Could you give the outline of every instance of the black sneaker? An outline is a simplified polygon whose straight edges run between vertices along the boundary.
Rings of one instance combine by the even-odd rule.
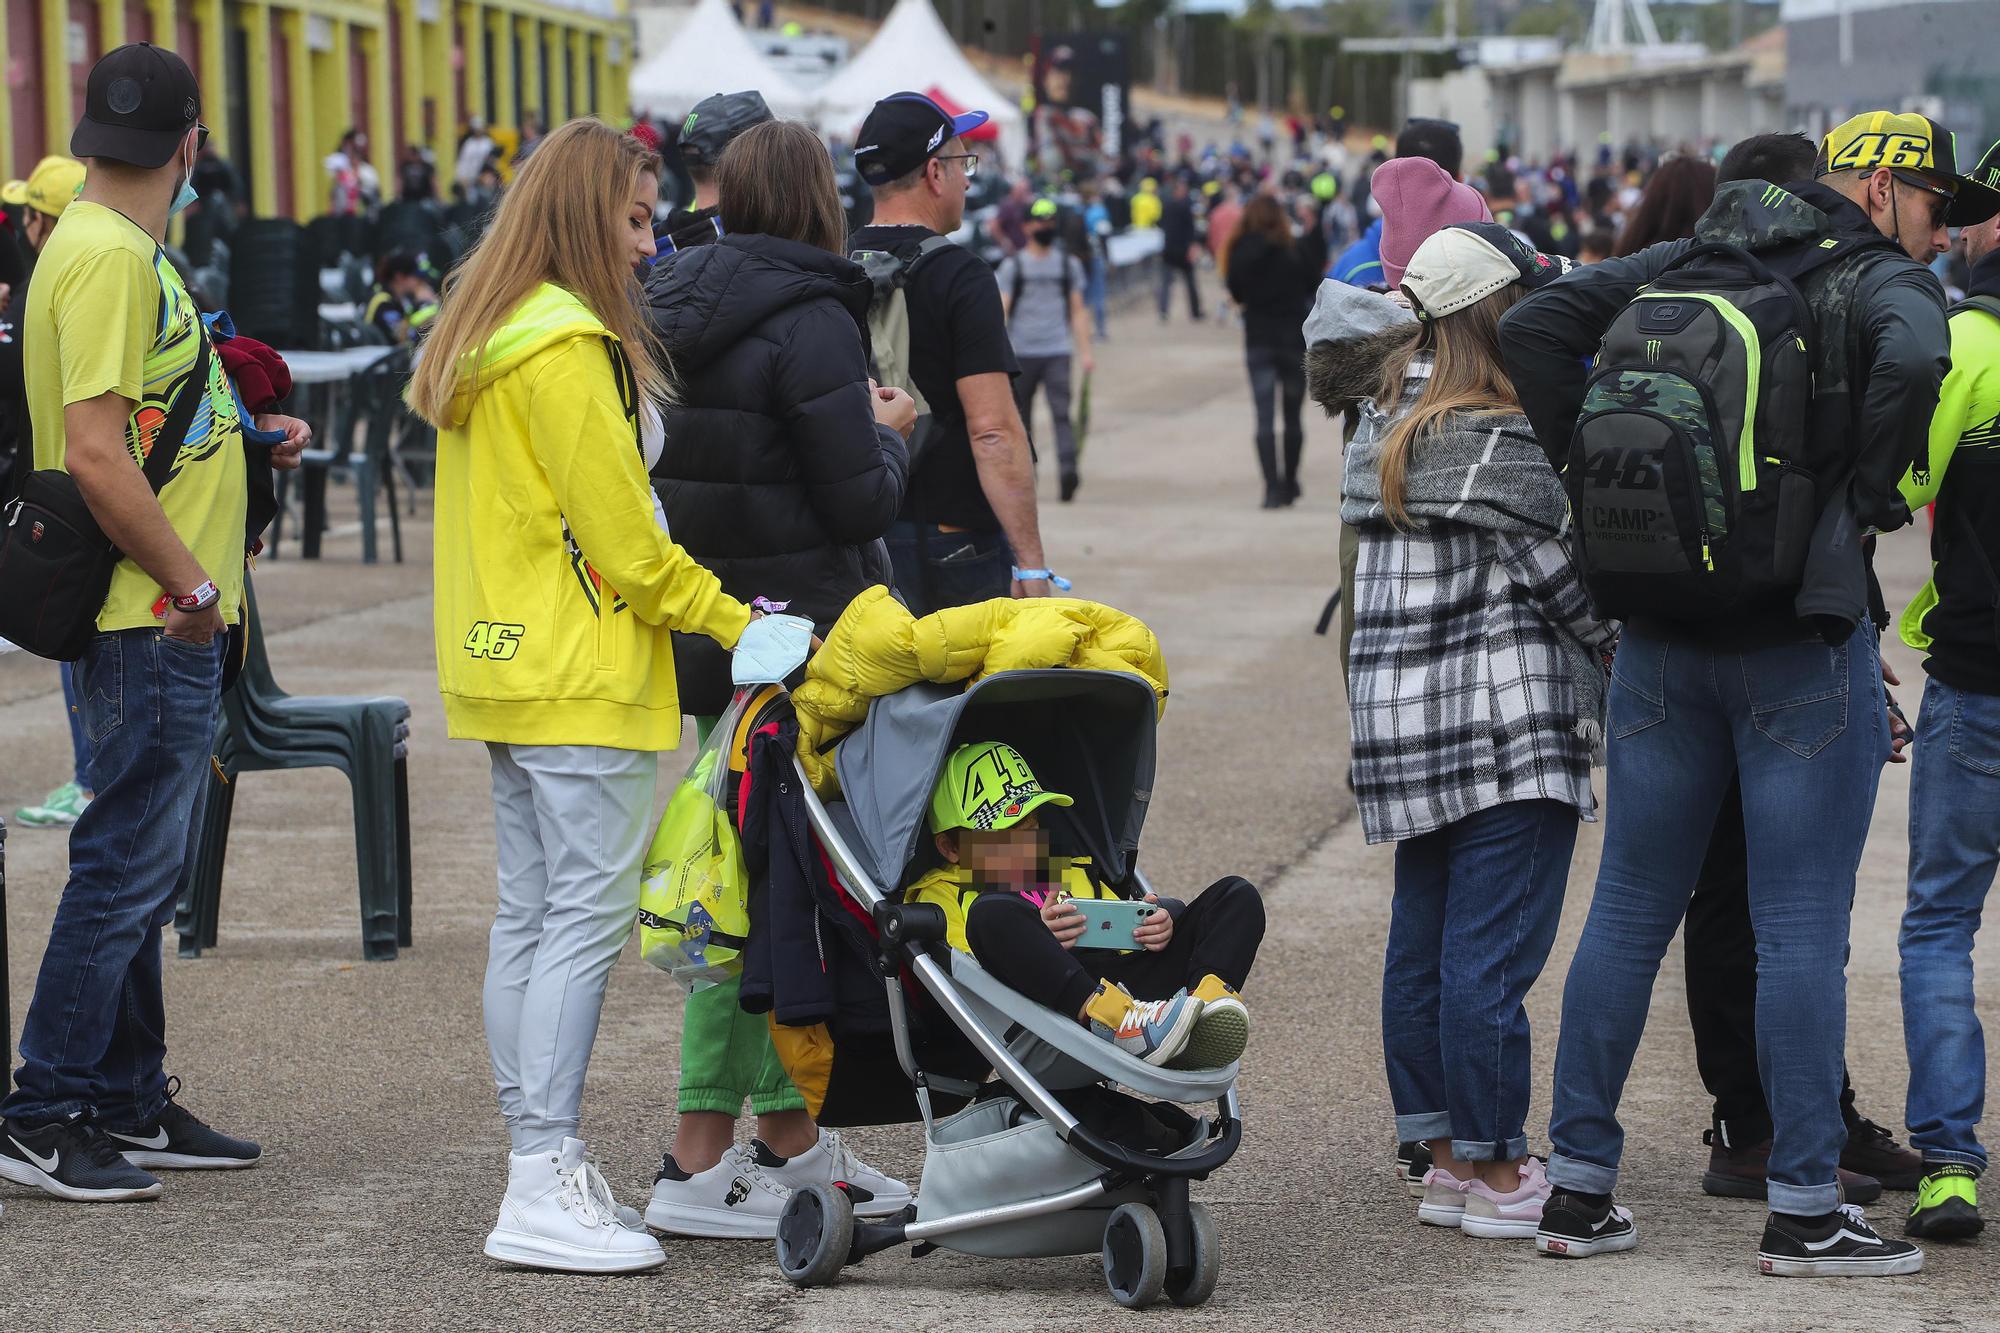
[[[161,1181],[125,1160],[118,1148],[102,1131],[80,1117],[31,1129],[12,1119],[0,1123],[0,1178],[36,1188],[57,1198],[81,1202],[108,1202],[156,1198],[164,1190]]]
[[[1629,1210],[1618,1206],[1606,1195],[1601,1203],[1593,1203],[1585,1196],[1559,1188],[1553,1190],[1544,1208],[1536,1239],[1537,1250],[1542,1254],[1560,1258],[1580,1258],[1633,1249],[1637,1243],[1636,1229]]]
[[[1072,502],[1077,491],[1080,487],[1080,475],[1073,471],[1061,473],[1060,482],[1060,500],[1063,504]]]
[[[1775,1213],[1770,1214],[1759,1252],[1759,1271],[1765,1275],[1804,1277],[1835,1276],[1885,1276],[1917,1273],[1923,1265],[1923,1251],[1906,1241],[1882,1238],[1866,1223],[1859,1205],[1842,1205],[1834,1211],[1814,1218]]]
[[[168,1099],[152,1124],[129,1131],[107,1131],[107,1135],[133,1166],[157,1169],[239,1169],[256,1166],[261,1159],[261,1148],[257,1143],[228,1136],[211,1128],[176,1102],[181,1083],[176,1077],[169,1082]]]
[[[1422,1198],[1425,1191],[1424,1178],[1434,1166],[1433,1157],[1427,1143],[1423,1141],[1398,1143],[1395,1166],[1396,1174],[1412,1197]]]

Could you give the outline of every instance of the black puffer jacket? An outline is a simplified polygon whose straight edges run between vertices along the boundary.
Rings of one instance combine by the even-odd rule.
[[[876,423],[869,389],[865,322],[871,284],[857,264],[815,247],[765,236],[733,235],[685,251],[655,270],[648,284],[649,316],[671,359],[679,400],[666,414],[665,448],[652,473],[674,541],[719,576],[724,590],[739,598],[767,596],[814,620],[822,636],[854,596],[883,577],[873,552],[898,512],[905,489],[908,456],[900,435]],[[727,655],[706,638],[677,635],[675,657],[681,705],[695,715],[720,714],[730,695]]]

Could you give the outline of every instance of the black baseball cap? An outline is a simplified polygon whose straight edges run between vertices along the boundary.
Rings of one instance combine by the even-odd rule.
[[[201,109],[200,90],[188,65],[174,52],[142,42],[120,46],[98,59],[88,77],[85,112],[72,134],[71,153],[75,158],[105,158],[149,169],[159,168],[171,160],[189,130],[199,122]]]
[[[985,111],[971,111],[953,117],[925,94],[905,91],[893,94],[875,104],[861,127],[854,156],[859,175],[872,186],[899,179],[927,163],[951,139],[983,126],[990,119]]]
[[[714,166],[730,143],[747,129],[776,119],[761,95],[755,91],[714,94],[697,103],[682,124],[678,141],[678,150],[683,160],[690,165]]]

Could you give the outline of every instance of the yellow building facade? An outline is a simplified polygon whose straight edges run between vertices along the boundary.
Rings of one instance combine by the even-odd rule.
[[[127,41],[147,40],[179,51],[197,74],[212,141],[244,177],[256,215],[310,218],[327,209],[326,159],[349,127],[364,130],[386,195],[394,196],[397,160],[408,142],[428,145],[435,155],[440,191],[449,189],[458,140],[469,117],[515,131],[531,117],[547,128],[585,113],[620,122],[627,112],[626,83],[635,43],[626,0],[6,0],[6,23],[0,26],[0,68],[8,72],[8,95],[0,101],[0,173],[20,177],[46,152],[67,152],[71,130],[82,110],[88,70],[99,54]]]

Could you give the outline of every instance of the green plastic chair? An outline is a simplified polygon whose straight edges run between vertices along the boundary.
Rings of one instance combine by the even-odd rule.
[[[183,873],[176,919],[182,957],[194,958],[217,943],[221,884],[237,778],[245,772],[322,767],[339,768],[353,786],[363,954],[370,961],[389,961],[411,943],[412,881],[407,771],[409,703],[399,698],[289,696],[276,685],[266,654],[254,594],[246,580],[244,666],[234,686],[225,693],[214,751],[215,765],[196,810],[201,825]]]

